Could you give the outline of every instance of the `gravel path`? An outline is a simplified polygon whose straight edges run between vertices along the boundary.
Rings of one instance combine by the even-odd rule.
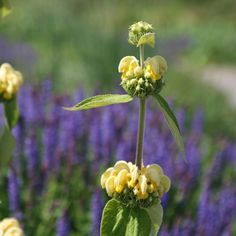
[[[222,66],[224,67],[210,66],[203,71],[203,80],[217,89],[224,93],[228,99],[230,104],[235,108],[236,108],[236,67]]]

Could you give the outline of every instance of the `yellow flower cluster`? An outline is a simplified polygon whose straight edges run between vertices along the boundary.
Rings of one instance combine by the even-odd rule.
[[[0,97],[2,97],[4,99],[8,100],[14,97],[15,93],[16,94],[23,82],[22,74],[18,71],[14,70],[14,69],[10,64],[6,63],[5,63],[1,65],[0,70]]]
[[[22,236],[24,235],[22,229],[21,229],[19,224],[17,220],[13,218],[7,218],[3,220],[0,223],[0,236]]]
[[[164,58],[160,56],[156,56],[152,58],[148,58],[144,63],[146,65],[142,69],[137,58],[133,56],[127,56],[123,58],[122,58],[120,62],[118,67],[118,71],[122,74],[121,78],[124,79],[140,78],[142,77],[146,79],[151,79],[155,81],[160,79],[163,76],[167,69],[167,64]]]
[[[149,165],[140,169],[135,165],[130,162],[122,161],[118,161],[113,167],[109,168],[102,174],[101,179],[101,184],[102,188],[106,189],[107,193],[111,198],[115,192],[119,194],[125,191],[127,188],[131,190],[138,200],[143,199],[147,199],[151,193],[153,195],[156,197],[161,198],[164,193],[169,191],[170,185],[170,180],[164,173],[162,169],[159,165],[155,164]]]

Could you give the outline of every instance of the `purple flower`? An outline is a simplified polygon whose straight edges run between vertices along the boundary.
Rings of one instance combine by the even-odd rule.
[[[57,220],[56,227],[56,236],[69,236],[70,234],[70,222],[66,213],[67,212],[63,212],[63,213],[59,219]]]
[[[102,216],[102,212],[103,210],[104,204],[100,190],[97,190],[97,188],[93,194],[91,203],[92,221],[92,235],[95,236],[100,235],[100,224]]]
[[[8,193],[9,205],[10,211],[12,215],[17,216],[18,213],[20,208],[19,199],[20,195],[19,180],[18,176],[17,175],[16,171],[11,168],[9,171],[8,176]]]

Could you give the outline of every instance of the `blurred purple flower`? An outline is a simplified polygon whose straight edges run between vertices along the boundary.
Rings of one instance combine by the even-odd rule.
[[[92,221],[92,236],[95,236],[100,235],[100,224],[102,216],[103,206],[104,208],[104,202],[102,198],[102,195],[100,190],[96,189],[94,193],[93,194],[91,202]]]
[[[69,236],[70,234],[70,223],[67,215],[66,212],[63,212],[63,213],[59,219],[57,220],[56,229],[56,236]]]

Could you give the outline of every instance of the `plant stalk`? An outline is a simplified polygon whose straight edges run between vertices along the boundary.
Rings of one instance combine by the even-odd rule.
[[[137,140],[136,153],[136,162],[135,162],[140,170],[143,164],[143,142],[144,138],[145,122],[146,103],[146,98],[140,98],[140,108],[139,115],[138,132]]]
[[[135,162],[140,170],[143,164],[143,144],[145,127],[145,123],[146,105],[146,98],[144,97],[142,98],[140,98],[140,107],[139,114],[138,133],[137,137],[136,154],[136,160]],[[140,64],[143,69],[144,66],[144,45],[141,45],[140,48]]]

